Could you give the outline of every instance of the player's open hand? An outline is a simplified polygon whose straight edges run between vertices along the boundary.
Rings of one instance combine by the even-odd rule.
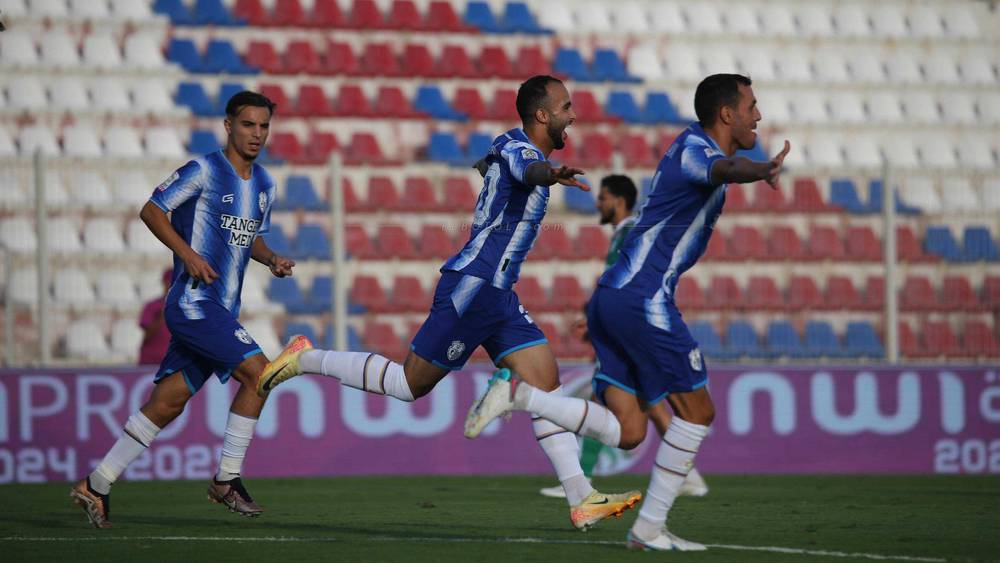
[[[219,278],[219,274],[215,271],[203,257],[196,253],[192,252],[190,256],[183,259],[186,271],[193,280],[192,284],[192,288],[196,288],[199,283],[211,284]]]
[[[268,264],[270,270],[273,275],[280,278],[294,275],[292,270],[295,265],[295,261],[291,259],[274,254]]]
[[[586,173],[581,169],[564,166],[557,168],[552,168],[552,176],[556,181],[558,183],[565,186],[571,186],[576,187],[584,191],[590,191],[590,187],[576,179],[576,175],[583,175]]]
[[[773,188],[777,188],[778,182],[784,159],[790,150],[790,144],[788,140],[785,140],[783,150],[769,161],[769,168],[766,182]]]

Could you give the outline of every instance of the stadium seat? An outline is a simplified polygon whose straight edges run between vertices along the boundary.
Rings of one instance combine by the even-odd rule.
[[[341,10],[337,0],[314,0],[312,9],[307,16],[306,26],[314,28],[336,28],[345,27],[346,23],[346,18],[344,14]],[[276,10],[280,7],[282,1],[298,1],[296,0],[278,0]]]
[[[736,357],[764,358],[765,354],[759,343],[758,338],[752,326],[748,323],[744,321],[733,321],[728,324],[726,342],[729,353]]]
[[[468,116],[453,109],[445,99],[441,90],[436,86],[425,85],[418,88],[413,104],[415,109],[437,119],[453,121],[466,121]]]
[[[469,209],[473,209],[477,201],[477,197],[467,177],[456,176],[445,178],[442,206],[443,210],[447,211],[467,213]]]
[[[300,84],[295,108],[295,115],[300,115],[306,117],[330,117],[336,114],[334,110],[321,86],[317,84],[304,83]]]
[[[823,299],[819,305],[823,310],[843,310],[847,311],[860,309],[861,305],[861,299],[852,282],[849,278],[838,275],[832,275],[827,280],[826,286]]]
[[[474,163],[485,157],[491,149],[493,143],[494,137],[493,133],[471,132],[467,138],[465,154],[466,162]]]
[[[411,0],[393,0],[391,7],[385,17],[384,22],[382,27],[392,30],[420,30],[423,26],[423,21],[415,3]]]
[[[271,134],[268,140],[268,151],[269,155],[275,158],[289,161],[295,163],[303,163],[305,160],[304,148],[296,135],[290,132],[279,131]]]
[[[295,336],[300,335],[304,336],[318,346],[320,342],[312,325],[304,322],[291,322],[286,325],[284,332],[283,340],[287,342]]]
[[[709,239],[704,256],[705,259],[711,261],[729,261],[734,259],[729,247],[728,238],[726,234],[720,230],[716,229],[715,233]]]
[[[598,168],[607,168],[611,167],[614,148],[610,137],[606,134],[594,131],[584,135],[581,143],[579,143],[580,149],[578,153],[577,158],[574,162],[587,169]]]
[[[446,44],[443,48],[432,76],[439,78],[479,78],[480,74],[463,46],[454,44]]]
[[[383,28],[383,19],[382,14],[374,0],[354,0],[349,14],[344,22],[344,26],[349,29],[360,30],[370,30]]]
[[[74,310],[79,311],[88,309],[96,304],[96,295],[90,281],[84,272],[78,269],[70,267],[65,269],[58,269],[53,272],[53,294],[54,300],[57,304],[70,307]]]
[[[938,301],[936,292],[929,279],[925,277],[912,276],[908,276],[905,280],[898,297],[900,308],[905,311],[931,311],[939,309]]]
[[[0,222],[0,242],[4,247],[17,253],[27,254],[34,253],[37,248],[37,240],[34,225],[27,217],[15,215]]]
[[[709,284],[706,302],[708,307],[715,310],[721,310],[744,309],[744,304],[743,293],[737,284],[736,280],[730,276],[720,275],[711,277]]]
[[[675,301],[684,311],[705,309],[707,304],[705,295],[696,279],[692,277],[681,277],[677,285],[674,296]]]
[[[325,52],[322,56],[323,63],[322,74],[331,75],[338,75],[359,76],[364,74],[360,62],[356,57],[352,48],[348,43],[333,41],[329,41]]]
[[[265,26],[270,25],[275,18],[283,18],[290,10],[289,2],[282,2],[283,11],[275,13],[271,13],[264,5],[261,0],[236,0],[233,6],[232,12],[234,17],[242,20],[251,26]],[[292,1],[298,8],[297,14],[303,19],[298,20],[297,24],[303,23],[304,19],[304,14],[297,0]]]
[[[457,111],[466,114],[470,119],[477,120],[483,120],[487,118],[487,109],[478,89],[474,87],[462,87],[456,89],[453,101],[451,106]]]
[[[340,87],[332,109],[334,115],[344,117],[373,117],[376,115],[368,100],[360,86],[355,84],[342,84]]]
[[[844,351],[830,323],[823,321],[808,321],[805,326],[805,331],[803,341],[804,352],[802,355],[806,357],[825,358],[839,358],[845,356]]]
[[[846,256],[846,250],[837,230],[832,227],[819,225],[815,225],[811,227],[808,247],[806,257],[811,260],[827,260],[836,261],[843,260]]]
[[[277,255],[289,256],[293,253],[291,244],[283,229],[282,225],[276,223],[271,225],[269,231],[262,236],[267,244]]]
[[[101,143],[92,127],[88,126],[70,125],[63,130],[63,151],[65,155],[69,157],[98,158],[102,156],[103,152]]]
[[[423,312],[428,310],[431,304],[431,295],[423,287],[418,278],[407,275],[394,277],[389,302],[389,312]]]
[[[613,91],[609,94],[605,109],[605,113],[631,124],[643,123],[643,116],[641,111],[631,93],[627,91]]]
[[[761,276],[751,276],[748,282],[745,301],[746,307],[750,310],[767,311],[778,311],[786,308],[786,302],[784,297],[778,288],[773,278]]]
[[[627,69],[625,64],[614,50],[608,49],[596,49],[594,53],[593,66],[591,75],[594,80],[601,81],[632,83],[641,82],[641,79],[630,74]]]
[[[879,276],[867,276],[866,281],[865,288],[860,294],[861,299],[860,304],[861,309],[868,311],[884,311],[885,295],[885,281],[883,277]]]
[[[548,33],[538,23],[528,7],[524,2],[512,1],[508,1],[505,5],[502,20],[502,27],[505,32],[510,33],[521,33],[538,35]]]
[[[113,37],[109,34],[93,32],[84,38],[82,49],[82,62],[84,67],[100,70],[108,70],[118,68],[122,65],[122,53]]]
[[[564,192],[564,201],[568,210],[577,213],[588,215],[593,215],[597,214],[595,197],[592,191],[585,191],[578,189],[570,188]]]
[[[192,40],[174,37],[170,40],[167,50],[167,60],[173,63],[180,65],[186,72],[193,73],[198,73],[205,72],[201,56]]]
[[[850,213],[859,214],[871,213],[870,208],[862,202],[858,194],[854,181],[850,179],[833,179],[830,185],[830,204],[840,208]]]
[[[408,260],[418,258],[417,254],[409,235],[403,227],[399,225],[382,225],[378,232],[377,247],[379,254],[382,259],[397,259]]]
[[[628,51],[627,66],[629,73],[642,79],[651,82],[661,81],[667,74],[660,56],[655,47],[648,45],[641,45],[636,46]]]
[[[350,165],[364,164],[375,165],[388,165],[393,164],[393,160],[385,157],[375,136],[370,133],[357,132],[351,135],[349,144],[345,148],[345,164]]]
[[[993,239],[989,230],[986,226],[966,226],[964,231],[963,240],[963,246],[960,259],[966,262],[982,261],[993,262],[1000,262],[1000,249]]]
[[[403,71],[407,76],[422,77],[431,77],[435,75],[435,67],[436,63],[427,46],[419,43],[407,43],[405,46],[401,55],[400,66]]]
[[[401,67],[391,45],[381,42],[374,43],[367,43],[364,47],[359,60],[362,71],[367,75],[373,76],[396,77],[409,75]]]
[[[603,108],[596,98],[593,92],[585,90],[575,90],[572,95],[572,100],[573,108],[579,120],[589,122],[596,122],[615,121],[616,119],[610,117],[605,114]]]
[[[345,229],[345,234],[347,251],[354,257],[362,259],[373,259],[379,257],[374,245],[362,226],[355,224],[348,224]]]
[[[39,67],[39,53],[33,36],[26,31],[8,29],[0,37],[0,53],[2,53],[4,64],[24,69]]]
[[[464,20],[468,25],[485,33],[500,33],[506,31],[501,26],[487,2],[479,1],[472,1],[466,4],[466,11],[464,15]]]
[[[510,61],[503,48],[497,45],[488,45],[483,47],[477,60],[476,66],[478,67],[480,75],[486,78],[514,79],[518,77],[514,72]]]
[[[551,289],[552,301],[551,305],[553,309],[576,313],[580,312],[588,300],[588,296],[584,291],[575,275],[558,275],[553,278],[553,283]]]
[[[796,178],[793,184],[792,197],[788,207],[790,211],[809,213],[822,213],[831,210],[824,201],[820,193],[819,188],[816,182],[813,178]],[[730,201],[727,195],[727,204]]]
[[[54,29],[41,34],[38,42],[41,62],[41,66],[55,70],[66,70],[81,67],[80,53],[75,40],[68,34],[60,30]]]
[[[773,321],[767,325],[765,348],[764,355],[770,358],[775,359],[783,357],[802,357],[806,356],[806,351],[798,334],[790,322],[786,321]]]
[[[458,250],[458,246],[454,242],[445,227],[438,225],[422,225],[418,241],[415,258],[428,260],[432,259],[437,260],[442,260],[452,255]]]
[[[806,258],[806,248],[795,229],[787,225],[776,225],[769,230],[767,241],[767,254],[770,260],[799,262]]]
[[[689,330],[692,336],[698,345],[699,349],[706,358],[711,359],[728,359],[730,356],[722,344],[721,339],[712,324],[705,321],[694,321],[689,326]]]
[[[788,205],[781,187],[773,188],[765,182],[756,182],[751,186],[747,186],[743,189],[748,189],[752,187],[753,193],[753,200],[748,210],[759,213],[782,213],[787,210]]]
[[[962,349],[954,332],[947,321],[927,321],[923,326],[922,339],[922,344],[918,356],[925,357],[954,357],[962,355]]]
[[[787,306],[791,311],[816,310],[823,308],[823,304],[824,298],[819,289],[814,278],[807,276],[792,276],[789,281],[788,288],[788,297]]]
[[[387,297],[381,285],[375,276],[367,275],[358,275],[354,279],[349,295],[350,301],[359,305],[372,312],[383,312],[386,310],[388,303]]]
[[[921,211],[933,213],[941,210],[942,206],[940,198],[934,186],[933,180],[925,176],[916,176],[905,179],[900,192],[900,199],[905,202],[905,205]]]
[[[651,31],[649,18],[649,14],[645,10],[643,4],[635,1],[617,2],[613,15],[615,29],[621,30],[630,34],[641,35]]]
[[[556,75],[580,82],[589,82],[602,80],[592,74],[590,69],[584,60],[582,54],[574,48],[568,47],[560,47],[556,52],[553,61],[553,70]]]
[[[765,260],[768,256],[768,252],[767,245],[760,230],[755,227],[744,225],[738,225],[733,228],[730,235],[729,248],[734,259],[739,260]]]
[[[255,74],[257,69],[245,64],[233,45],[230,41],[223,39],[209,39],[202,61],[202,71],[208,73],[249,74]]]
[[[847,228],[846,243],[847,256],[849,260],[868,262],[880,262],[883,258],[883,251],[881,241],[870,227],[864,226],[852,226]]]
[[[320,54],[309,40],[300,39],[289,41],[281,58],[281,68],[277,70],[279,74],[304,74],[308,75],[327,74],[329,70]]]
[[[443,162],[453,166],[459,166],[463,167],[472,165],[466,159],[457,139],[453,133],[445,132],[435,132],[431,134],[426,151],[427,159],[434,161]]]
[[[292,249],[292,257],[298,259],[306,259],[327,260],[331,260],[331,251],[329,238],[320,224],[301,224],[298,229],[294,245]]]
[[[306,302],[295,277],[275,278],[272,277],[269,282],[267,293],[268,299],[285,307],[286,311],[291,314],[299,314],[307,312],[309,308]]]
[[[996,358],[1000,353],[1000,346],[994,333],[986,323],[981,321],[966,321],[962,335],[961,350],[960,355],[968,357],[987,358]]]
[[[896,229],[896,253],[898,259],[907,262],[921,263],[928,262],[934,262],[936,258],[925,253],[921,245],[913,231],[909,226],[903,225],[899,225]]]
[[[849,357],[879,359],[883,358],[885,354],[881,341],[871,323],[862,321],[854,321],[848,323],[845,333],[844,340],[844,354]]]
[[[182,0],[156,0],[153,4],[152,8],[155,13],[167,16],[174,25],[182,26],[193,25],[195,22],[189,9]]]
[[[942,180],[941,193],[948,196],[942,198],[943,210],[953,212],[976,212],[980,210],[980,204],[979,199],[969,179],[965,177],[947,176]]]
[[[119,311],[137,308],[141,305],[135,286],[130,276],[125,271],[107,271],[99,274],[96,285],[96,298],[101,305],[108,305]]]
[[[494,121],[508,122],[512,122],[518,119],[515,107],[516,93],[514,90],[503,88],[496,89],[488,107],[486,119]]]
[[[17,110],[23,110],[39,112],[47,105],[48,97],[46,94],[46,89],[38,78],[29,75],[12,82],[6,86],[8,102],[8,107]],[[82,101],[86,104],[87,100],[86,95]],[[55,95],[55,89],[51,89]]]
[[[432,0],[429,5],[422,29],[426,31],[455,32],[465,32],[474,29],[463,22],[455,11],[453,5],[449,2],[445,0]]]
[[[529,313],[535,311],[543,311],[548,309],[550,304],[548,297],[538,279],[534,276],[522,274],[519,279],[514,288],[521,302]]]
[[[339,149],[339,145],[335,135],[331,132],[312,130],[304,147],[304,152],[302,156],[303,162],[313,164],[328,164],[332,152]]]
[[[150,33],[138,31],[127,36],[124,42],[123,56],[126,66],[131,69],[149,71],[163,69],[166,63],[160,44],[159,38]],[[130,4],[141,5],[141,3],[130,2]]]
[[[609,240],[607,235],[601,227],[596,225],[582,225],[579,229],[574,244],[576,258],[586,260],[606,256],[609,246]]]
[[[949,227],[945,226],[929,226],[926,231],[924,242],[924,248],[927,253],[933,255],[940,257],[949,262],[957,262],[961,260],[962,253]]]
[[[368,181],[368,196],[365,208],[372,211],[396,210],[400,209],[398,189],[392,179],[386,176],[371,176]]]
[[[539,260],[555,260],[571,259],[575,258],[575,254],[572,243],[565,229],[561,228],[557,225],[541,229],[535,242],[532,248],[532,255]]]
[[[946,276],[943,281],[940,304],[941,308],[946,311],[982,311],[983,307],[977,295],[974,291],[968,278],[959,276]]]
[[[102,362],[107,363],[111,355],[111,349],[105,336],[104,331],[99,324],[91,320],[82,319],[73,322],[68,326],[65,341],[66,353],[68,358],[78,361],[82,360],[90,362]]]
[[[69,179],[70,185],[69,195],[77,207],[99,212],[103,211],[112,206],[113,202],[111,191],[103,175],[93,170],[79,170]],[[121,235],[120,229],[118,229],[118,239]]]
[[[231,14],[222,0],[196,0],[192,10],[192,16],[196,25],[233,26],[246,25],[246,21]]]
[[[433,187],[428,179],[424,177],[411,176],[405,179],[401,197],[398,203],[398,207],[401,211],[412,212],[431,212],[438,211],[440,207]]]
[[[869,193],[867,207],[872,213],[882,213],[884,193],[882,181],[878,179],[874,179],[869,181]],[[894,194],[895,209],[897,214],[904,215],[916,215],[920,213],[920,209],[906,204],[901,198],[898,187]]]
[[[327,209],[327,206],[318,196],[310,178],[304,175],[291,175],[286,178],[284,197],[279,202],[275,209],[282,210],[291,210],[300,209],[308,211],[322,211]]]

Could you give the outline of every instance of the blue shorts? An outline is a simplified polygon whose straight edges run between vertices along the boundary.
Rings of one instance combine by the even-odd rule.
[[[223,384],[228,380],[232,370],[246,359],[263,352],[246,330],[231,313],[219,304],[209,301],[201,301],[196,304],[203,314],[203,319],[188,319],[176,304],[165,306],[164,317],[172,337],[167,351],[155,376],[156,383],[175,372],[182,372],[191,393],[195,394],[214,373]]]
[[[671,300],[654,306],[647,304],[648,299],[638,294],[617,289],[598,286],[589,303],[587,313],[589,334],[595,350],[599,366],[593,382],[595,396],[602,401],[605,389],[612,385],[633,394],[650,404],[655,404],[671,393],[692,391],[707,385],[707,371],[697,343],[690,334],[675,304]]]
[[[450,370],[461,369],[476,348],[482,345],[495,364],[512,352],[549,342],[525,310],[514,291],[495,288],[485,279],[446,270],[442,275],[438,283],[430,313],[412,341],[411,348],[417,355],[443,369]]]

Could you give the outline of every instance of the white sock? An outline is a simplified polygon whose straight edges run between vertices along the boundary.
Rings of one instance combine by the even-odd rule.
[[[620,423],[611,411],[600,405],[581,398],[565,397],[555,393],[547,393],[531,386],[522,381],[517,384],[514,403],[514,408],[531,412],[579,435],[592,438],[608,446],[619,447],[621,431]]]
[[[652,540],[666,523],[668,513],[687,475],[693,467],[694,458],[702,441],[709,431],[708,426],[693,424],[674,416],[661,442],[657,452],[649,486],[637,519],[632,529],[634,534],[641,539]]]
[[[231,411],[228,417],[219,469],[215,477],[216,481],[228,481],[240,476],[242,464],[247,450],[252,438],[257,419],[242,416]]]
[[[594,489],[584,474],[579,461],[579,445],[575,435],[567,430],[543,418],[533,417],[532,422],[534,434],[539,444],[550,461],[560,482],[564,489],[569,506],[574,506],[581,503]],[[561,387],[554,391],[559,394]]]
[[[111,486],[130,463],[136,459],[154,440],[160,429],[140,411],[136,411],[128,420],[125,425],[123,435],[119,438],[99,464],[90,475],[90,483],[92,488],[102,494],[109,494]]]
[[[388,395],[410,403],[414,398],[405,377],[403,366],[375,353],[310,350],[302,354],[299,361],[303,372],[314,373],[337,378],[342,384],[369,392],[381,395]]]

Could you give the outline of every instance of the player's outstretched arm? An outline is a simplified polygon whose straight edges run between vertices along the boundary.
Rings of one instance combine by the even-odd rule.
[[[254,241],[251,248],[251,257],[256,261],[267,266],[275,277],[281,277],[292,276],[295,263],[292,259],[280,256],[270,249],[262,237],[258,236]]]
[[[714,186],[725,183],[744,183],[764,180],[773,188],[777,187],[784,158],[790,150],[790,144],[786,139],[783,150],[768,162],[756,162],[743,157],[732,157],[719,160],[714,163],[711,168],[711,180]]]
[[[183,239],[172,226],[165,212],[156,205],[150,201],[145,204],[140,213],[140,217],[154,235],[179,257],[184,262],[186,271],[192,279],[209,284],[215,281],[219,276],[203,257],[197,254]]]
[[[524,176],[525,182],[530,185],[541,185],[550,186],[556,183],[563,185],[576,187],[586,191],[590,191],[590,187],[580,181],[575,177],[586,173],[581,169],[564,166],[557,168],[551,167],[547,161],[540,161],[531,164],[525,170]]]

